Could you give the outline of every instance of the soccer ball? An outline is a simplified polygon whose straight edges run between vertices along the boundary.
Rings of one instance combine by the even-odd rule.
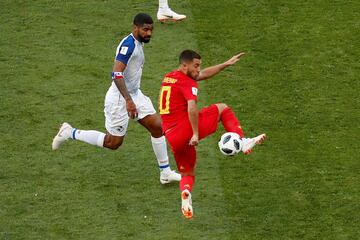
[[[241,151],[242,147],[242,141],[240,137],[237,133],[231,132],[227,132],[222,135],[218,144],[220,151],[225,155],[229,156],[233,156],[237,154]]]

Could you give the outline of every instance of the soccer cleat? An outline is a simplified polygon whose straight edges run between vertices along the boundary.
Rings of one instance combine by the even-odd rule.
[[[54,138],[52,144],[52,148],[53,150],[57,150],[64,141],[65,141],[72,137],[71,136],[72,127],[68,123],[64,122],[61,126],[57,134]]]
[[[175,171],[170,171],[168,172],[161,172],[160,175],[160,180],[161,184],[166,184],[176,181],[180,181],[181,179],[181,175]]]
[[[180,14],[177,13],[173,11],[169,8],[167,9],[159,9],[157,13],[157,18],[160,22],[169,21],[178,21],[186,19],[186,15]]]
[[[185,189],[181,194],[182,204],[181,209],[184,216],[189,219],[192,218],[193,214],[192,201],[191,196],[191,192],[190,194],[189,190]]]
[[[266,136],[266,134],[262,134],[258,136],[253,138],[242,138],[243,144],[242,148],[242,152],[246,155],[251,153],[252,152],[252,148],[256,145],[260,144],[265,140]]]

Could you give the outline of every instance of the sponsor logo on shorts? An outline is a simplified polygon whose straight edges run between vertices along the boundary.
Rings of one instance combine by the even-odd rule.
[[[117,128],[117,131],[122,132],[124,131],[124,127],[122,126],[121,126]]]

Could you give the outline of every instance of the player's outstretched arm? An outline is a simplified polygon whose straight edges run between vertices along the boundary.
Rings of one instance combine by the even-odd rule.
[[[245,55],[245,53],[243,52],[236,55],[235,55],[228,60],[220,64],[216,65],[206,68],[201,71],[200,72],[199,77],[195,80],[199,81],[207,79],[217,74],[226,68],[233,65],[238,62],[243,55]]]
[[[122,74],[126,67],[126,65],[120,61],[115,60],[113,70],[113,80],[115,83],[121,94],[124,98],[126,102],[126,106],[128,113],[129,117],[133,119],[133,118],[137,117],[137,113],[136,106],[133,101],[126,87]]]

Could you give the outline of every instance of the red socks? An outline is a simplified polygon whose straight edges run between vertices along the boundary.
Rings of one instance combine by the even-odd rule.
[[[187,189],[191,192],[192,192],[192,188],[194,183],[194,178],[196,177],[192,176],[186,175],[188,176],[182,176],[181,180],[180,181],[180,190],[183,191],[186,189]]]
[[[240,123],[236,117],[234,113],[231,109],[231,108],[228,107],[224,109],[221,114],[221,118],[220,118],[224,127],[227,132],[234,132],[238,134],[242,139],[244,136],[243,131],[240,125]]]

